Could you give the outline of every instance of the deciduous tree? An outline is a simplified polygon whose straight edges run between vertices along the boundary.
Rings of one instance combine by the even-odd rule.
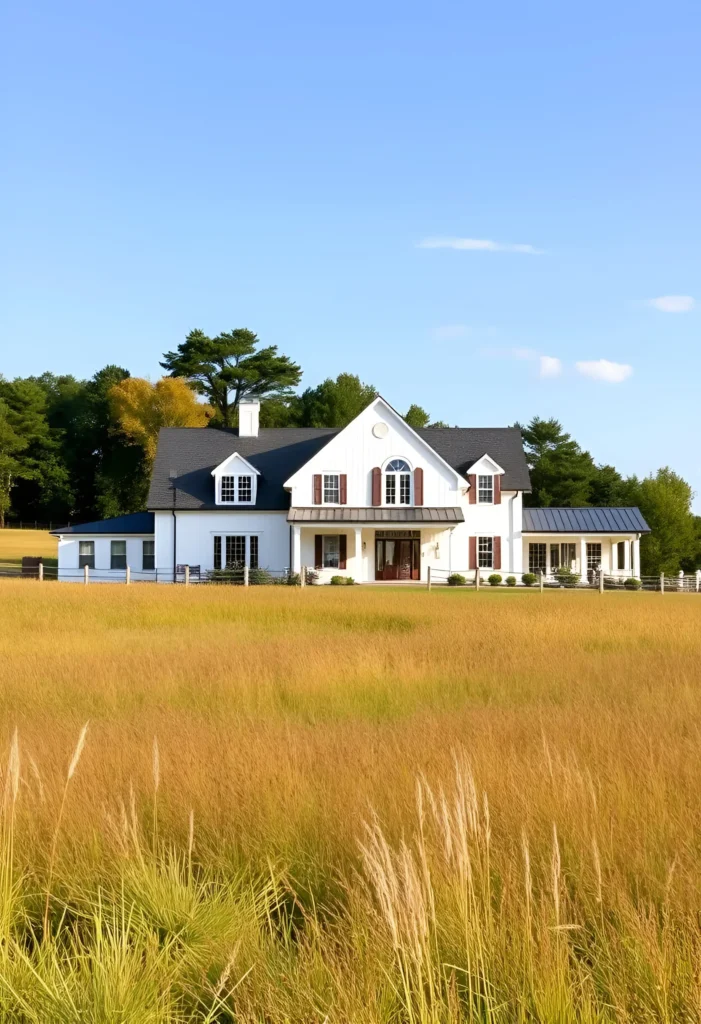
[[[143,447],[150,465],[155,457],[159,430],[163,427],[205,427],[213,415],[212,407],[199,402],[192,388],[184,378],[164,377],[154,383],[142,378],[128,377],[113,386],[109,392],[110,409],[113,420],[125,436]]]

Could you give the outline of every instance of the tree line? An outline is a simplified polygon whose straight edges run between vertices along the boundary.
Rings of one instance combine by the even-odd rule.
[[[274,346],[262,346],[254,331],[238,328],[211,338],[199,330],[192,331],[174,351],[165,353],[161,365],[167,374],[155,383],[133,376],[123,367],[109,364],[87,380],[51,373],[10,380],[0,377],[0,526],[15,519],[67,522],[86,521],[144,509],[159,428],[166,425],[225,429],[237,426],[239,402],[249,397],[261,400],[260,427],[343,427],[378,395],[375,387],[346,372],[297,393],[302,368]],[[691,514],[691,486],[667,466],[643,479],[622,476],[613,466],[597,464],[555,420],[537,417],[520,426],[534,490],[523,499],[530,506],[638,505],[654,532],[640,546],[643,573],[692,571],[701,565],[701,518]],[[413,428],[448,426],[443,420],[433,420],[419,404],[412,404],[403,416]]]

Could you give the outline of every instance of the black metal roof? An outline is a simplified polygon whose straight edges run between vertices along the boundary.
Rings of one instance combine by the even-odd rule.
[[[289,508],[290,497],[283,487],[285,481],[327,444],[341,428],[261,428],[257,437],[239,437],[237,429],[221,430],[209,428],[163,428],[160,433],[147,504],[150,509],[169,509],[173,507],[173,492],[169,475],[172,470],[177,472],[176,508],[185,510],[216,509],[212,470],[236,451],[259,471],[256,510],[285,510]],[[518,428],[427,428],[416,432],[449,464],[465,477],[473,463],[487,452],[504,470],[502,490],[530,490],[530,480]]]
[[[288,522],[321,523],[456,523],[464,521],[464,515],[460,507],[417,507],[397,508],[375,507],[334,507],[315,506],[311,507],[292,507],[287,516]]]
[[[576,508],[524,508],[522,531],[526,533],[574,533],[581,534],[604,533],[608,534],[625,533],[647,533],[651,532],[638,507],[595,508],[585,507]]]
[[[150,512],[137,512],[103,520],[68,526],[52,531],[53,535],[76,534],[107,534],[111,535],[138,534],[154,534],[154,514]]]

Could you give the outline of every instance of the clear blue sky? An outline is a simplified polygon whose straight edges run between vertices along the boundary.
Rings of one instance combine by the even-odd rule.
[[[402,410],[415,400],[437,417],[462,425],[502,425],[537,415],[557,416],[596,459],[641,475],[668,462],[701,490],[701,69],[701,5],[694,3],[331,3],[121,2],[7,2],[2,30],[3,148],[0,372],[10,377],[50,370],[88,376],[109,361],[155,378],[161,354],[197,326],[210,333],[245,325],[303,364],[304,387],[345,369],[357,373]]]

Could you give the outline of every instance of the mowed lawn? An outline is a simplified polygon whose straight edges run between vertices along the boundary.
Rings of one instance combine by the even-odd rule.
[[[701,1019],[701,605],[697,595],[345,588],[116,587],[0,581],[0,716],[5,755],[0,927],[0,1019],[27,1021],[407,1022],[522,1021],[695,1021]]]
[[[29,556],[43,556],[46,565],[57,566],[58,539],[46,531],[23,529],[0,529],[0,567],[4,564],[21,564],[22,557]]]

